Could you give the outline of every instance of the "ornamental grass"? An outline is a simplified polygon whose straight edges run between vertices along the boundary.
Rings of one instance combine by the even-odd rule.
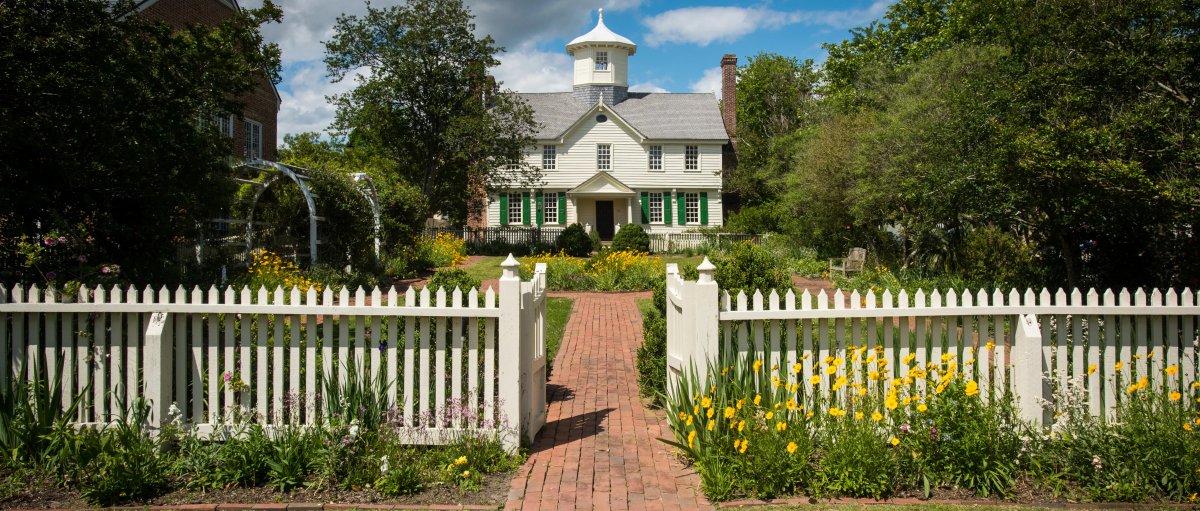
[[[1089,415],[1083,378],[1100,378],[1092,371],[1060,389],[1047,405],[1057,419],[1049,428],[1025,423],[1018,418],[1015,397],[1001,389],[988,399],[974,373],[974,349],[962,355],[948,354],[921,366],[909,355],[894,368],[882,349],[851,346],[820,359],[807,354],[791,366],[765,353],[743,352],[706,365],[707,382],[701,386],[698,368],[692,367],[672,388],[666,402],[674,439],[663,439],[695,464],[704,493],[715,502],[740,497],[772,498],[793,495],[885,498],[894,495],[933,496],[946,489],[966,490],[983,497],[1008,497],[1020,487],[1049,498],[1098,501],[1195,500],[1200,487],[1200,384],[1181,381],[1177,366],[1149,367],[1158,377],[1117,372],[1113,378],[1126,389],[1111,418]],[[989,342],[985,352],[996,348]]]

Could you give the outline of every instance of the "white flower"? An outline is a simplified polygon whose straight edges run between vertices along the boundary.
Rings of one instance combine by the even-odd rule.
[[[168,423],[180,422],[182,418],[182,412],[174,402],[169,407],[166,419]]]
[[[389,456],[385,455],[381,457],[381,465],[380,467],[381,473],[386,474],[389,470]]]
[[[359,427],[356,423],[349,428],[348,434],[351,439],[356,438],[359,432]]]

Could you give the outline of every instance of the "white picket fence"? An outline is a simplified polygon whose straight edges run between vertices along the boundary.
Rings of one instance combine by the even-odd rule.
[[[674,263],[667,266],[667,377],[676,379],[693,364],[702,371],[708,362],[728,353],[760,353],[771,363],[791,367],[807,353],[814,360],[843,356],[849,347],[880,347],[892,367],[900,367],[903,359],[913,354],[919,368],[952,352],[978,382],[982,396],[992,398],[1010,393],[1018,399],[1022,418],[1049,424],[1059,403],[1053,403],[1054,391],[1076,381],[1092,414],[1110,416],[1128,385],[1146,376],[1155,389],[1172,380],[1176,388],[1187,388],[1197,378],[1197,328],[1200,318],[1196,295],[1190,289],[1159,291],[1062,291],[941,291],[874,295],[836,291],[831,298],[823,291],[814,296],[807,292],[731,294],[720,291],[713,277],[714,266],[706,260],[700,265],[698,281],[683,281]],[[802,381],[810,379],[815,364],[803,363]],[[1179,371],[1170,376],[1162,369],[1175,365]],[[821,378],[822,389],[831,382]]]
[[[183,422],[206,434],[240,416],[268,425],[317,423],[326,417],[318,402],[325,374],[346,382],[349,365],[386,379],[388,396],[400,417],[400,432],[412,443],[444,443],[467,431],[498,433],[507,447],[515,450],[522,432],[531,440],[546,420],[545,264],[538,264],[530,281],[522,282],[517,275],[518,262],[509,255],[498,291],[408,289],[402,299],[394,289],[350,292],[282,290],[187,289],[82,288],[76,297],[62,297],[55,289],[0,287],[0,361],[0,386],[8,387],[11,375],[32,375],[40,357],[50,372],[46,377],[62,382],[64,409],[81,392],[87,391],[76,417],[80,425],[107,423],[121,412],[121,405],[140,395],[151,403],[150,426],[159,427],[175,405]]]
[[[766,237],[766,234],[761,235],[734,233],[717,233],[684,232],[680,233],[652,233],[648,234],[650,241],[650,251],[654,253],[673,253],[704,248],[715,248],[726,245],[748,241],[758,243],[761,237]]]

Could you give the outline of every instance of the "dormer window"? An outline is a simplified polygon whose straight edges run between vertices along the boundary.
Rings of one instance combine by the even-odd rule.
[[[608,55],[607,51],[597,51],[595,55],[595,70],[600,71],[608,71]]]

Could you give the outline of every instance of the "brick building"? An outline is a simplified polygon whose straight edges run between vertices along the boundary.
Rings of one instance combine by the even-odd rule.
[[[250,159],[262,159],[272,161],[276,160],[277,118],[281,100],[277,90],[264,70],[257,79],[258,84],[254,90],[240,98],[244,106],[243,112],[229,114],[216,120],[222,132],[233,138],[234,156]],[[148,20],[165,22],[178,28],[199,24],[216,25],[240,9],[236,0],[140,0],[136,6],[139,15]]]

